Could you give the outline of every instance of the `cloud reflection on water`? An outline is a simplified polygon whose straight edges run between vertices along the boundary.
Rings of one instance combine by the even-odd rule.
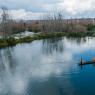
[[[28,92],[26,92],[28,85],[30,81],[35,81],[35,80],[39,81],[43,81],[47,80],[51,77],[61,76],[61,74],[63,74],[65,75],[69,73],[73,73],[71,71],[73,68],[74,72],[77,72],[77,69],[75,63],[78,61],[74,58],[75,56],[73,55],[79,54],[87,50],[91,49],[95,50],[95,39],[87,38],[80,39],[76,40],[77,39],[72,39],[62,38],[64,39],[49,40],[39,41],[35,41],[30,44],[18,45],[16,47],[3,49],[0,52],[0,61],[1,59],[0,66],[0,95],[6,95],[7,93],[11,93],[8,95],[23,95]],[[70,86],[69,76],[67,82]],[[74,92],[73,90],[72,94]]]

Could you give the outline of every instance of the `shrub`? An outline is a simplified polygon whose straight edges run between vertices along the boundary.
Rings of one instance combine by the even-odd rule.
[[[6,41],[10,47],[11,46],[16,45],[16,43],[17,43],[15,38],[13,38],[9,37],[11,38],[6,39]]]
[[[95,25],[91,24],[88,24],[87,26],[87,30],[90,31],[95,31]]]

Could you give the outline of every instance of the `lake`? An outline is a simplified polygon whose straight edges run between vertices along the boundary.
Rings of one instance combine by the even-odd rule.
[[[86,65],[81,67],[78,65],[80,61],[80,57],[87,61],[91,60],[95,55],[95,38],[85,37],[87,38],[70,38],[62,37],[64,38],[49,39],[39,40],[24,44],[19,44],[14,47],[5,48],[0,50],[0,95],[90,95],[94,95],[95,93],[95,65]]]

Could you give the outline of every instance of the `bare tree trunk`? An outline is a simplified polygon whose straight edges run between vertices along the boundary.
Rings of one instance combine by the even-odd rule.
[[[42,24],[41,22],[42,27],[42,29],[41,27],[42,32],[62,32],[63,30],[63,24],[64,26],[63,21],[63,14],[60,12],[56,13],[53,14],[52,12],[50,15],[50,13],[44,16],[42,22],[41,20]]]
[[[12,26],[12,20],[11,20],[9,15],[8,10],[7,8],[3,6],[1,9],[2,9],[1,22],[1,29],[3,33],[3,38],[5,39],[9,36],[11,36],[12,32],[11,28]]]

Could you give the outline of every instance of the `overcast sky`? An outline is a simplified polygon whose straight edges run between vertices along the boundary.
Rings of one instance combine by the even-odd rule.
[[[0,0],[0,6],[7,6],[10,10],[14,18],[19,19],[37,19],[41,16],[40,15],[53,11],[59,11],[57,10],[63,11],[64,15],[66,18],[75,17],[75,18],[78,17],[95,17],[95,0]]]

